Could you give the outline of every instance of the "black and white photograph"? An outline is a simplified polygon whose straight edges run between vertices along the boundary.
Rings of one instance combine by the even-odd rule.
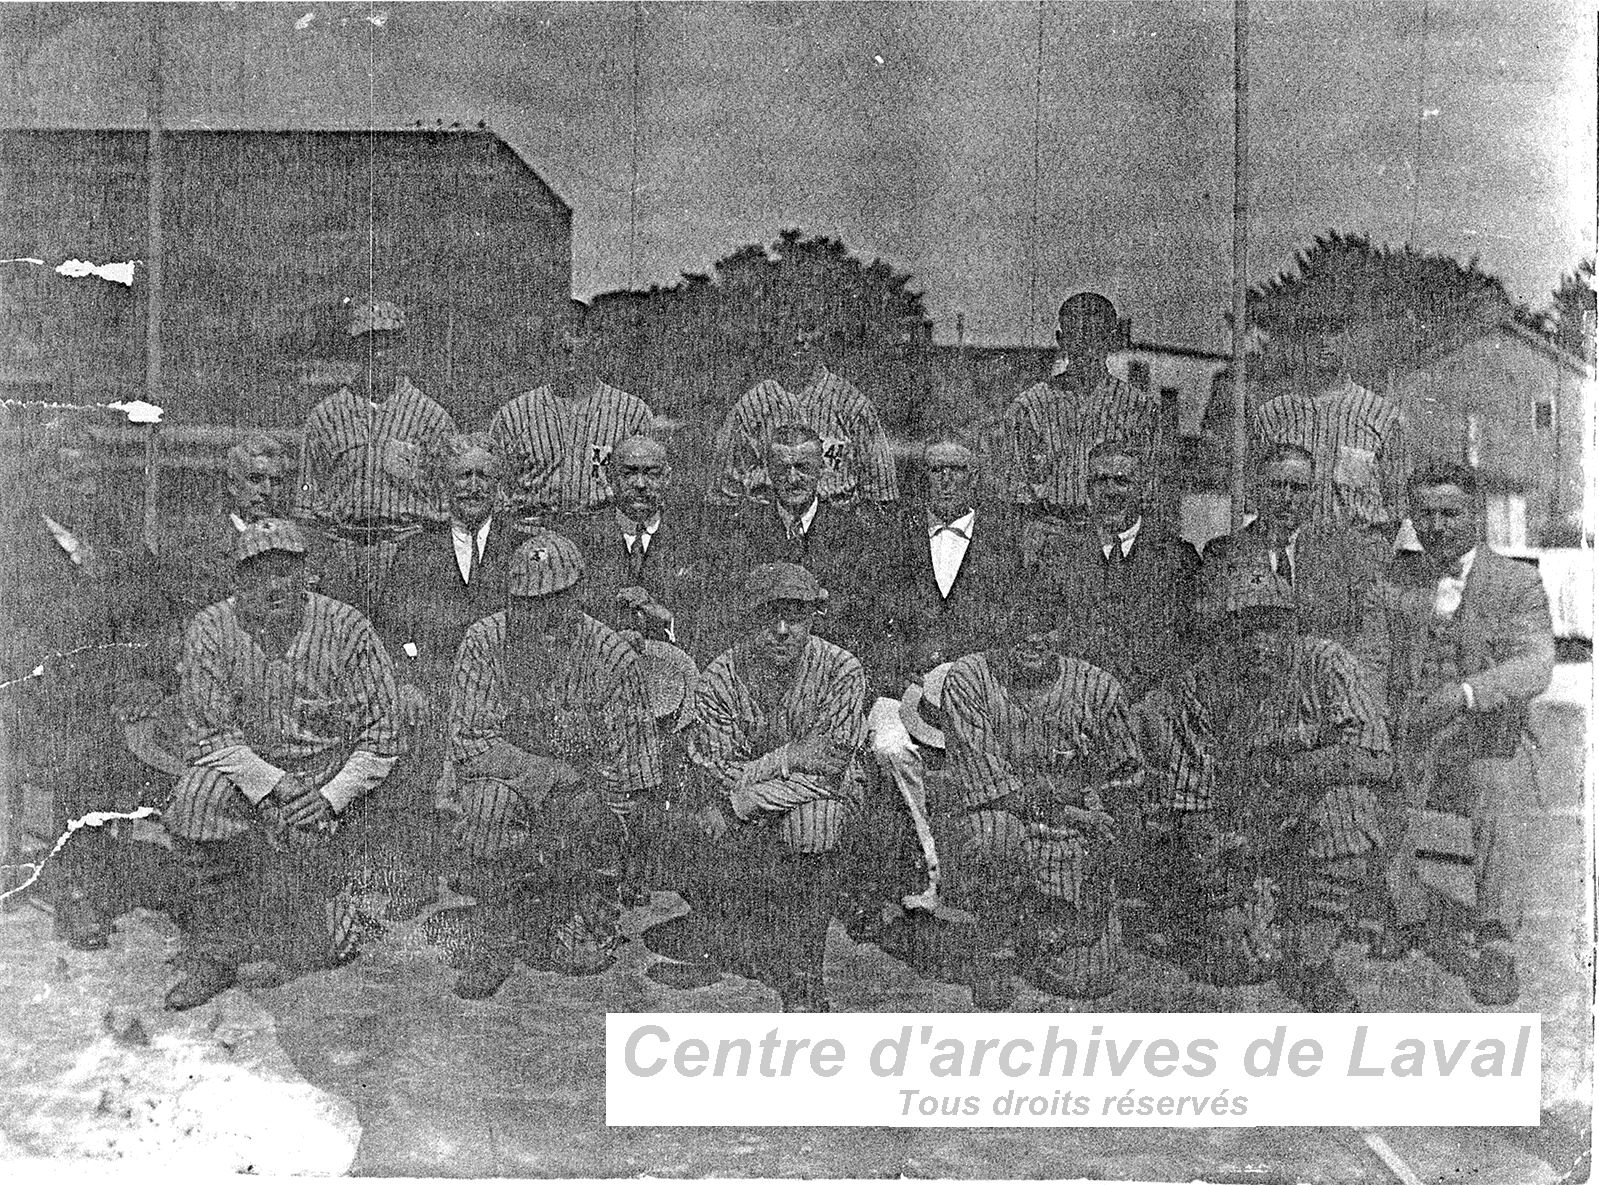
[[[172,1177],[1001,1179],[1566,1185],[1591,1174],[1595,984],[1590,719],[1599,462],[1595,255],[1597,11],[1589,0],[1127,0],[380,3],[0,3],[0,1079],[0,1175]]]

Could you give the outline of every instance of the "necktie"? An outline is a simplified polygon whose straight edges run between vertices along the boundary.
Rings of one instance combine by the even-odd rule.
[[[638,576],[642,569],[646,553],[646,548],[643,535],[639,534],[628,541],[628,568],[631,575]]]

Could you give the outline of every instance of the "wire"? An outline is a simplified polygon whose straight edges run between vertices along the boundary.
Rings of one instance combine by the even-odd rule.
[[[632,66],[632,101],[628,234],[628,286],[630,290],[637,287],[638,241],[638,203],[640,167],[642,98],[641,93],[641,44],[644,13],[641,0],[635,0],[632,9],[631,38]]]
[[[1044,34],[1045,0],[1038,0],[1037,7],[1032,147],[1033,151],[1031,190],[1031,212],[1027,235],[1027,251],[1029,280],[1026,318],[1021,339],[1024,345],[1034,346],[1039,318],[1037,241],[1040,212],[1042,73]]]
[[[1426,78],[1428,66],[1427,51],[1429,16],[1430,4],[1424,0],[1420,21],[1420,45],[1417,57],[1416,90],[1413,150],[1410,173],[1411,177],[1411,213],[1406,239],[1407,248],[1412,247],[1419,221],[1423,140],[1426,114]]]

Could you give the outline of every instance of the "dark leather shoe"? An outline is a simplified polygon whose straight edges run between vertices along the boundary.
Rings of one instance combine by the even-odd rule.
[[[1420,931],[1412,928],[1385,926],[1371,933],[1368,938],[1368,955],[1374,960],[1384,962],[1394,962],[1404,957],[1411,950],[1423,946],[1423,937]]]
[[[168,991],[165,997],[165,1008],[172,1011],[183,1011],[205,1004],[222,992],[235,985],[237,981],[237,969],[211,960],[199,959],[194,961],[188,973]]]
[[[112,929],[110,916],[82,895],[73,894],[57,903],[55,913],[55,933],[74,949],[87,951],[106,949]]]
[[[399,882],[381,916],[384,922],[407,922],[413,920],[425,909],[440,901],[436,878],[420,877],[408,877]]]
[[[1316,968],[1285,967],[1278,977],[1279,988],[1296,1000],[1309,1012],[1326,1013],[1345,1013],[1358,1011],[1358,1000],[1345,983],[1336,973],[1330,962]]]
[[[468,1000],[480,1000],[489,998],[495,995],[514,971],[515,959],[508,951],[493,950],[480,953],[468,962],[451,989],[460,998]]]
[[[1477,1003],[1492,1007],[1503,1007],[1513,1004],[1519,999],[1520,985],[1514,957],[1509,951],[1496,947],[1486,947],[1478,950],[1467,985]]]

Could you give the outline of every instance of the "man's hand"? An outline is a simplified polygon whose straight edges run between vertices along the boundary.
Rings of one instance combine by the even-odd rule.
[[[1448,684],[1429,694],[1409,711],[1409,723],[1413,731],[1433,732],[1453,720],[1465,710],[1465,693],[1461,684]]]
[[[697,813],[696,818],[702,835],[709,840],[718,841],[725,837],[730,829],[730,824],[720,806],[713,803],[703,808]]]
[[[431,704],[426,694],[412,683],[398,684],[397,691],[398,707],[401,724],[407,728],[419,727],[425,723],[431,712]]]
[[[742,783],[732,791],[730,798],[730,806],[736,818],[743,822],[749,821],[761,808],[758,798],[749,787]]]
[[[1081,831],[1091,840],[1107,844],[1115,841],[1117,834],[1116,819],[1106,810],[1090,810],[1068,805],[1064,805],[1058,808],[1064,823]]]
[[[315,831],[334,821],[336,816],[332,806],[319,790],[293,774],[286,774],[273,789],[268,799],[282,810],[286,823],[299,830]]]

